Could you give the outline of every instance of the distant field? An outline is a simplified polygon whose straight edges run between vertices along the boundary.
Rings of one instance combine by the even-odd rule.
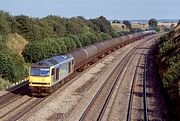
[[[175,26],[177,26],[177,23],[175,22],[167,22],[169,23],[162,22],[158,22],[158,25],[161,26],[163,26],[161,25],[169,27],[173,24]]]
[[[124,24],[112,23],[111,25],[114,30],[119,32],[124,31],[129,31],[129,30]],[[124,27],[124,28],[123,29],[123,27]]]
[[[132,26],[133,28],[137,28],[145,30],[146,29],[148,29],[148,25],[146,24],[133,23]]]
[[[123,24],[116,23],[112,23],[111,25],[114,30],[119,31],[129,31],[129,29]],[[136,23],[132,23],[132,27],[135,28],[144,29],[142,30],[148,29],[149,25],[147,24]],[[163,22],[158,22],[158,26],[161,27],[159,26],[164,26],[169,28],[172,26],[170,25],[177,26],[177,23],[175,22],[165,22],[167,23]],[[124,25],[125,28],[123,28]]]
[[[129,29],[123,24],[113,23],[111,24],[113,29],[117,31],[129,31]],[[148,28],[148,25],[147,24],[143,24],[133,23],[132,26],[133,28],[137,28],[142,29],[144,30]],[[124,25],[124,29],[123,27]]]

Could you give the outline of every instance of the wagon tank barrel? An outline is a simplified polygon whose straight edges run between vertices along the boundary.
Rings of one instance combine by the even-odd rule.
[[[102,42],[98,42],[94,44],[92,44],[83,48],[80,48],[68,53],[65,55],[56,56],[39,62],[33,64],[30,71],[29,81],[29,85],[30,89],[34,90],[35,89],[39,91],[37,92],[44,92],[42,91],[53,92],[54,88],[58,88],[65,84],[69,78],[70,79],[71,79],[76,71],[81,70],[89,63],[94,63],[94,60],[96,60],[113,51],[118,48],[143,38],[143,37],[149,35],[157,33],[154,31],[143,31],[145,32],[140,32],[116,38]]]

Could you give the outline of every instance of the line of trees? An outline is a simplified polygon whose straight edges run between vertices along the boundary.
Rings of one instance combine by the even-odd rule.
[[[111,24],[105,17],[101,16],[97,18],[88,20],[80,16],[76,17],[68,18],[50,15],[42,18],[34,18],[27,16],[23,15],[13,16],[8,13],[9,12],[0,11],[0,68],[1,66],[0,73],[0,88],[10,83],[15,82],[20,79],[24,79],[27,74],[27,70],[25,68],[25,64],[39,61],[56,55],[64,54],[74,49],[86,46],[93,43],[109,39],[130,33],[129,32],[124,32],[122,33],[112,30]],[[17,33],[26,39],[29,43],[24,48],[21,56],[17,54],[7,46],[7,41],[8,35],[13,33]]]
[[[77,48],[83,47],[93,43],[98,42],[109,39],[113,38],[112,37],[105,33],[101,33],[95,34],[96,33],[86,32],[88,33],[83,33],[79,35],[70,35],[65,37],[57,38],[46,38],[40,41],[30,43],[24,48],[23,53],[22,53],[26,62],[33,63],[44,59],[49,58],[56,55],[63,54],[67,53],[68,52]]]

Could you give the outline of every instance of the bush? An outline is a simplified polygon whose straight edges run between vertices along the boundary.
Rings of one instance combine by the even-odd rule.
[[[8,13],[3,11],[0,11],[0,35],[6,35],[11,32],[10,22],[9,24],[8,20],[9,16],[10,17]]]
[[[67,48],[67,51],[70,51],[75,49],[76,47],[76,43],[73,38],[69,37],[64,37],[62,38]]]
[[[99,33],[99,37],[98,35],[100,41],[104,41],[110,39],[111,39],[113,38],[109,35],[105,33],[101,33],[103,32]]]
[[[13,54],[8,52],[4,53],[6,52],[0,52],[0,73],[1,77],[7,80],[10,80],[12,82],[16,82],[17,80],[24,79],[25,77],[25,71],[23,63],[24,63],[22,58],[15,54]]]
[[[174,47],[172,41],[166,41],[168,42],[164,42],[160,47],[159,53],[160,57],[163,57],[165,55]]]
[[[30,63],[34,62],[33,63],[41,60],[49,58],[53,56],[58,55],[62,53],[60,46],[58,42],[56,42],[56,39],[51,38],[47,38],[37,42],[27,44],[23,50],[22,54],[25,60],[25,62],[30,62]]]
[[[165,34],[163,35],[159,38],[158,45],[160,46],[165,42],[166,42],[170,39],[168,35],[169,34]]]
[[[90,38],[87,36],[88,35],[84,33],[79,36],[79,40],[81,41],[83,47],[88,45],[91,44]]]
[[[0,78],[0,90],[2,90],[9,86],[10,86],[10,82],[9,81],[2,78]]]
[[[167,73],[165,73],[162,80],[163,84],[163,87],[166,88],[173,88],[175,83],[176,85],[178,80],[179,82],[180,76],[180,62],[178,62],[169,67]]]
[[[175,30],[174,30],[167,34],[165,34],[159,38],[158,45],[157,57],[159,62],[157,63],[160,63],[159,67],[161,73],[162,81],[163,88],[166,95],[167,102],[170,107],[170,111],[168,112],[173,112],[173,114],[171,114],[173,118],[173,120],[178,120],[179,108],[178,109],[179,101],[179,97],[180,91],[178,86],[180,79],[180,52],[179,45],[178,41],[176,41],[179,36],[177,33],[175,36],[173,35]]]

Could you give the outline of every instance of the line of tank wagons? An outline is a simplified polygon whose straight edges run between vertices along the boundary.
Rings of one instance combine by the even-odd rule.
[[[119,48],[144,37],[145,36],[150,35],[156,33],[153,31],[143,31],[145,32],[141,32],[129,35],[124,36],[107,41],[101,42],[96,43],[83,48],[80,48],[65,55],[56,56],[36,63],[33,63],[30,70],[29,81],[29,87],[31,94],[49,94],[66,83],[68,79],[69,80],[74,77],[75,72],[82,70],[85,67],[89,64],[93,63],[107,54]]]

